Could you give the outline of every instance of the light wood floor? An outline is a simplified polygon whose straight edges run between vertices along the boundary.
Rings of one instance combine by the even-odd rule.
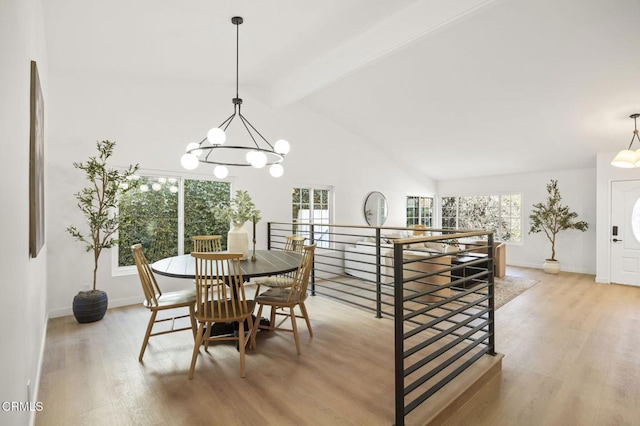
[[[140,306],[113,309],[98,323],[80,325],[71,317],[50,319],[38,399],[45,407],[35,418],[38,425],[392,425],[394,418],[392,355],[393,328],[390,319],[374,319],[372,313],[319,297],[310,297],[307,304],[315,334],[311,339],[301,324],[302,355],[297,357],[292,337],[289,333],[259,333],[257,349],[248,353],[246,378],[240,378],[238,354],[233,344],[213,346],[208,354],[201,351],[193,381],[187,379],[193,341],[189,332],[153,337],[142,364],[137,362],[137,356],[149,313]],[[496,349],[504,355],[502,374],[493,379],[465,406],[445,424],[449,425],[640,425],[640,288],[594,283],[593,276],[565,273],[553,276],[534,269],[508,268],[508,274],[541,279],[540,283],[496,311]],[[420,425],[424,422],[409,415],[406,424]]]

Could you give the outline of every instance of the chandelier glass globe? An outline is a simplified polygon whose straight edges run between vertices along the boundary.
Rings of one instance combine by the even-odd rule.
[[[256,168],[262,168],[266,165],[267,161],[267,155],[260,151],[256,151],[251,157],[251,165]]]
[[[252,164],[252,162],[253,156],[258,152],[254,150],[250,150],[250,152],[249,150],[245,156],[245,160],[246,158],[247,163]]]
[[[273,164],[272,166],[271,164],[269,171],[271,176],[274,177],[280,177],[283,175],[284,169],[282,165],[278,164]]]
[[[225,166],[221,165],[217,165],[216,167],[215,165],[213,172],[215,176],[219,179],[223,179],[227,177],[228,175],[228,168]]]
[[[198,157],[202,154],[202,150],[197,148],[201,147],[200,146],[200,144],[196,142],[192,142],[187,145],[186,150],[188,152],[192,150],[196,150],[191,152],[190,152],[191,154],[196,156]]]
[[[223,145],[226,140],[226,136],[225,132],[221,129],[217,127],[213,127],[215,128],[210,129],[207,134],[207,138],[212,145]]]
[[[197,156],[194,155],[189,153],[186,153],[182,155],[181,160],[181,164],[185,169],[189,170],[193,170],[197,168],[199,164],[199,160]]]
[[[275,152],[280,153],[278,154],[286,155],[290,150],[290,146],[289,142],[283,139],[281,139],[275,142],[274,148]]]

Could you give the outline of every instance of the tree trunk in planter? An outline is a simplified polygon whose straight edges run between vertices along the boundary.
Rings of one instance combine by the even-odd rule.
[[[108,306],[108,298],[106,292],[99,290],[92,290],[90,291],[81,291],[73,298],[73,312],[76,319],[80,323],[87,323],[99,321],[104,317]]]

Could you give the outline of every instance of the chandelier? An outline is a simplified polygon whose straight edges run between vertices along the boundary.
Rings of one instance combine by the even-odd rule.
[[[635,139],[637,138],[640,144],[640,136],[638,135],[637,122],[637,118],[640,117],[640,114],[636,113],[629,116],[634,119],[634,129],[632,138],[628,148],[620,151],[612,161],[611,165],[622,168],[629,168],[640,167],[640,148],[634,151],[630,149]]]
[[[239,97],[238,84],[239,42],[239,27],[243,22],[243,18],[236,16],[230,20],[236,27],[236,97],[232,99],[234,107],[233,114],[223,121],[220,125],[209,130],[206,137],[202,141],[189,143],[186,148],[186,153],[181,156],[181,165],[188,170],[192,170],[198,167],[199,163],[215,164],[213,172],[217,178],[222,179],[228,175],[228,166],[251,166],[259,169],[268,166],[271,175],[275,177],[281,177],[284,171],[281,163],[290,149],[289,143],[283,139],[278,140],[272,145],[249,121],[241,112],[241,107],[243,100]],[[236,117],[247,132],[253,144],[245,145],[224,145],[227,138],[227,129]]]

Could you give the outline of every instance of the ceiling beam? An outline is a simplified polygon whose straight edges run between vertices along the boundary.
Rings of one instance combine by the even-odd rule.
[[[475,12],[496,0],[419,0],[395,14],[313,61],[294,70],[283,78],[275,82],[271,89],[271,104],[276,107],[296,102],[339,79],[418,40],[422,39]]]

